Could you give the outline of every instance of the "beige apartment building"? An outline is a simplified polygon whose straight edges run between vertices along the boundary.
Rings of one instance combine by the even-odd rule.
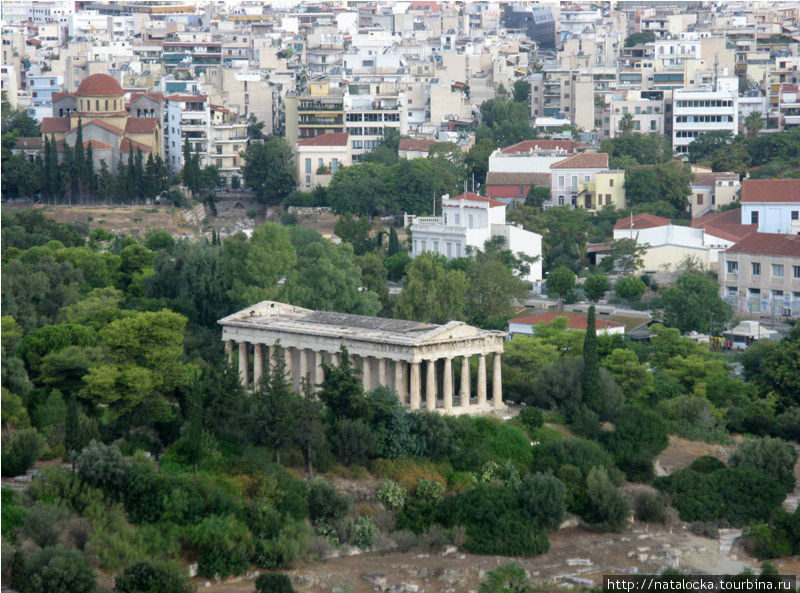
[[[627,113],[633,117],[633,128],[629,133],[665,133],[665,114],[664,92],[660,91],[627,90],[606,94],[602,118],[602,138],[613,138],[625,134],[622,125]]]
[[[800,235],[755,232],[719,254],[721,295],[737,312],[772,317],[800,317]]]
[[[731,172],[725,172],[697,171],[693,170],[693,179],[691,183],[691,194],[689,198],[691,210],[691,217],[695,219],[705,215],[733,202],[741,189],[741,185],[738,174]]]
[[[335,173],[343,166],[348,166],[352,164],[352,151],[348,134],[340,132],[329,132],[316,137],[301,139],[296,143],[295,152],[298,186],[303,191],[309,191],[318,186],[326,187]]]

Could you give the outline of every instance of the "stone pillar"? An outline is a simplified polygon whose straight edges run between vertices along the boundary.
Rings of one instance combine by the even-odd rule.
[[[283,349],[283,353],[285,370],[285,377],[287,381],[291,384],[293,384],[294,366],[293,355],[294,349],[289,347]]]
[[[434,411],[436,407],[437,390],[436,375],[436,359],[427,360],[426,391],[426,407],[428,411]]]
[[[493,406],[496,408],[502,408],[502,385],[501,362],[501,353],[496,352],[493,357]]]
[[[410,362],[410,379],[409,402],[409,406],[412,411],[420,409],[420,362]]]
[[[253,380],[254,388],[258,388],[257,387],[262,378],[264,369],[263,362],[263,346],[259,343],[254,343],[254,363]]]
[[[471,385],[470,357],[465,355],[462,358],[460,389],[460,403],[461,407],[465,407],[469,405]]]
[[[443,389],[444,410],[448,412],[452,409],[453,395],[452,359],[448,357],[444,359],[444,366]]]
[[[363,390],[366,392],[372,389],[372,375],[371,362],[370,357],[366,356],[361,356],[362,366],[361,364],[362,372],[362,382]]]
[[[234,344],[233,340],[226,340],[224,345],[225,349],[225,354],[226,360],[229,365],[233,365],[234,362],[233,357],[233,344]]]
[[[487,388],[486,381],[487,383],[486,370],[486,357],[484,353],[479,355],[478,373],[477,386],[478,406],[485,407],[487,399]]]
[[[248,361],[248,342],[239,342],[239,375],[241,383],[246,389],[249,384]]]
[[[340,363],[340,359],[339,361],[340,356],[339,352],[333,352],[331,353],[330,354],[330,366],[338,367]]]
[[[272,359],[275,351],[274,346],[264,345],[264,371],[268,373],[272,367],[273,363]]]
[[[405,387],[405,361],[394,361],[394,388],[397,394],[400,403],[405,404],[407,400],[407,395]]]
[[[295,390],[298,391],[302,388],[302,382],[308,375],[308,351],[302,348],[298,348],[297,351],[299,360],[298,361],[298,371],[295,375],[293,385]]]
[[[324,374],[322,365],[324,361],[324,352],[320,351],[314,351],[313,354],[314,363],[313,382],[315,390],[318,389],[324,380]]]
[[[378,361],[378,385],[387,386],[386,369],[386,358],[378,358],[377,363]]]

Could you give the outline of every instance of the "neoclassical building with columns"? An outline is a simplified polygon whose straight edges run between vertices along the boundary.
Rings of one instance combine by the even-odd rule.
[[[423,409],[449,414],[480,414],[503,409],[501,363],[505,332],[479,329],[455,320],[443,325],[312,310],[272,301],[264,301],[219,320],[228,360],[238,366],[241,382],[248,388],[258,383],[268,369],[275,346],[283,348],[287,375],[297,390],[305,377],[314,387],[323,381],[323,364],[338,365],[342,347],[346,348],[356,369],[360,372],[365,390],[384,385],[395,390],[402,404],[409,410]],[[491,363],[491,395],[487,388],[487,367]]]

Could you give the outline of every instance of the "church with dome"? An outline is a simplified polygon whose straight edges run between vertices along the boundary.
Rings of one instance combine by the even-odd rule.
[[[40,126],[43,143],[45,137],[56,140],[57,151],[62,152],[65,143],[73,148],[77,140],[78,121],[81,122],[83,142],[86,147],[91,141],[95,168],[99,170],[103,160],[110,171],[115,171],[121,158],[125,162],[129,151],[141,151],[145,159],[149,153],[155,157],[162,154],[160,95],[149,93],[132,96],[127,104],[125,93],[119,82],[111,75],[99,73],[91,75],[84,79],[74,93],[62,92],[53,94],[53,116],[43,118]]]

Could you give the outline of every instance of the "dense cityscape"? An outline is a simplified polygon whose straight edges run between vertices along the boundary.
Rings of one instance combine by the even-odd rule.
[[[800,554],[800,1],[178,0],[2,0],[2,160],[0,168],[2,207],[2,590],[17,593],[520,593],[685,589],[714,582],[716,589],[795,591]]]

